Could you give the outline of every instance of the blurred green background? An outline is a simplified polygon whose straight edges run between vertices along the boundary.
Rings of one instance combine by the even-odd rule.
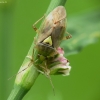
[[[32,28],[33,23],[43,16],[49,6],[50,0],[20,0],[10,0],[6,1],[0,0],[0,100],[6,100],[10,93],[13,87],[15,77],[8,81],[7,79],[17,73],[33,41],[35,34],[34,30]],[[37,79],[34,85],[31,89],[23,99],[24,100],[76,100],[100,100],[100,85],[99,87],[100,81],[100,38],[99,41],[94,44],[89,45],[85,47],[82,51],[77,54],[71,55],[67,57],[70,61],[70,65],[72,66],[72,70],[71,71],[70,76],[66,77],[60,76],[51,76],[55,89],[56,94],[54,97],[53,93],[52,88],[49,81],[44,75],[40,75]],[[98,9],[100,12],[100,0],[68,0],[65,6],[66,7],[68,16],[67,15],[69,25],[70,23],[70,18],[74,18],[74,16],[81,16],[82,12],[93,11],[95,10],[93,9]],[[77,24],[73,23],[73,28],[77,26]],[[87,30],[83,26],[83,33]],[[87,23],[84,23],[85,24],[87,28],[89,27]],[[98,20],[98,23],[100,23],[100,20]],[[39,27],[39,24],[36,26]],[[83,23],[81,19],[81,23]],[[91,27],[91,29],[93,28],[95,27]],[[76,38],[79,36],[75,37]],[[67,45],[67,40],[66,43]]]

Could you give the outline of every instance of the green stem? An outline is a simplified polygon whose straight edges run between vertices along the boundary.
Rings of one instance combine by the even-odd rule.
[[[25,94],[26,94],[28,90],[27,91],[24,87],[17,85],[14,86],[15,89],[12,90],[11,94],[8,99],[9,100],[21,100]]]
[[[23,76],[22,72],[20,76],[20,74],[18,74],[15,81],[14,88],[11,93],[8,99],[9,100],[22,100],[22,99],[25,95],[30,89],[33,84],[38,76],[39,74],[34,66],[33,65],[31,66],[27,69],[26,70],[27,74],[26,72],[22,78],[22,74]]]
[[[14,84],[14,88],[11,93],[9,97],[8,96],[8,100],[21,100],[30,89],[34,83],[39,74],[39,73],[36,69],[31,62],[31,59],[27,57],[32,57],[34,45],[34,43],[32,43],[32,44],[28,53],[28,54],[25,59],[21,67],[19,72],[23,69],[27,68],[27,69],[23,71],[19,74],[17,76]],[[47,14],[51,11],[56,7],[60,5],[64,6],[64,5],[66,2],[66,0],[52,0],[50,4],[46,13]],[[26,67],[30,66],[29,67],[29,68]]]
[[[51,2],[48,8],[46,14],[47,12],[47,14],[51,11],[56,7],[61,5],[64,6],[67,0],[51,0]]]

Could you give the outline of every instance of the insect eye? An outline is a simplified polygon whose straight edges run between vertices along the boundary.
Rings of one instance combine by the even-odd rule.
[[[52,40],[50,35],[49,37],[44,40],[43,41],[44,44],[50,44],[48,45],[52,46]]]

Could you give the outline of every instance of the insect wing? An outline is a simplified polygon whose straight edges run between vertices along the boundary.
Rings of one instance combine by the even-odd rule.
[[[42,41],[50,35],[51,35],[52,32],[54,27],[58,27],[54,25],[57,24],[54,22],[60,22],[59,26],[60,25],[61,26],[65,26],[65,21],[64,21],[66,17],[66,11],[64,7],[63,6],[59,6],[57,7],[51,12],[49,14],[44,20],[43,24],[42,24],[40,29],[39,32],[38,39],[38,43]]]
[[[39,52],[41,54],[45,55],[45,56],[49,54],[49,55],[56,50],[54,49],[57,48],[60,44],[60,43],[62,40],[64,36],[66,24],[66,11],[64,7],[63,6],[59,6],[55,8],[45,19],[43,23],[41,28],[40,29],[37,40],[36,45]],[[47,37],[51,36],[52,45],[44,44],[43,41],[47,38],[49,38]]]
[[[50,13],[49,14],[44,20],[44,21],[41,26],[39,31],[38,40],[37,42],[40,43],[41,42],[49,36],[51,35],[53,28],[52,30],[53,24],[53,19],[52,12]]]
[[[52,13],[54,17],[54,27],[53,31],[51,35],[52,37],[53,47],[56,48],[60,45],[60,43],[62,40],[63,39],[66,27],[66,11],[64,7],[62,6],[60,6],[56,8],[55,8],[53,13],[52,11]]]

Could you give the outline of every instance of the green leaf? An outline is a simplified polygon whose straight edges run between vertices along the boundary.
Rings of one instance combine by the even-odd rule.
[[[63,47],[64,47],[65,52],[66,52],[65,56],[66,56],[70,55],[74,53],[78,53],[79,51],[83,49],[83,47],[84,47],[90,44],[94,43],[99,39],[100,35],[100,10],[98,9],[99,10],[89,11],[76,16],[74,16],[69,19],[68,20],[68,24],[67,22],[68,28],[67,26],[68,31],[72,36],[72,38],[66,41],[63,41],[61,45]]]

